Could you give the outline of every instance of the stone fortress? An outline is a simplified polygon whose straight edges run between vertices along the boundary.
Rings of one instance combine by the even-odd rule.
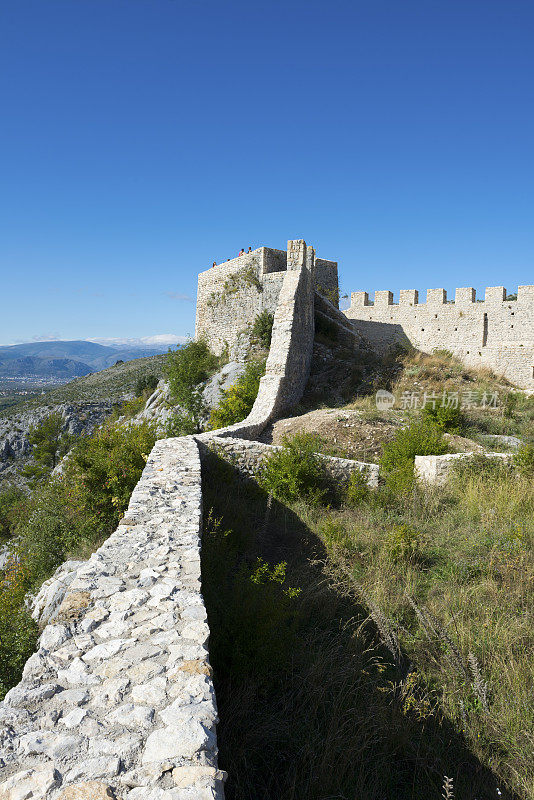
[[[0,704],[0,800],[223,800],[225,774],[217,768],[217,708],[209,661],[209,628],[201,588],[202,483],[208,449],[218,451],[245,478],[254,473],[266,454],[276,447],[256,441],[269,422],[290,409],[302,396],[310,373],[316,319],[323,317],[347,346],[381,349],[406,337],[423,348],[465,349],[465,357],[488,358],[483,362],[528,388],[533,386],[532,331],[534,287],[521,287],[517,301],[504,301],[504,290],[493,291],[480,309],[471,290],[463,290],[451,310],[442,290],[419,307],[415,293],[404,295],[398,307],[391,305],[391,293],[379,294],[373,306],[366,305],[366,296],[357,294],[345,315],[337,307],[337,263],[316,258],[314,249],[301,240],[291,240],[287,252],[262,248],[200,274],[196,336],[206,336],[217,351],[239,348],[243,331],[262,310],[274,314],[271,346],[255,403],[247,419],[224,429],[157,441],[116,532],[86,562],[66,562],[42,588],[31,612],[42,630],[37,651],[26,663],[21,681]],[[362,473],[371,487],[378,483],[378,465],[324,456],[325,469],[341,484],[355,471]],[[421,472],[429,479],[445,475],[445,460],[460,456],[437,457]],[[469,342],[456,335],[464,322]],[[514,353],[509,363],[496,360],[504,353]]]
[[[427,289],[426,302],[420,302],[418,290],[401,290],[398,303],[393,303],[393,293],[389,290],[376,291],[373,303],[365,291],[351,292],[351,306],[343,312],[349,325],[358,334],[364,337],[377,352],[382,353],[397,343],[409,343],[427,354],[437,349],[449,350],[470,367],[487,367],[522,388],[534,389],[534,286],[519,286],[516,298],[510,300],[504,286],[486,288],[484,300],[477,300],[475,289],[469,287],[455,289],[455,300],[448,300],[445,289]],[[199,274],[195,335],[203,335],[220,353],[225,343],[233,347],[240,329],[252,323],[256,315],[265,309],[274,314],[285,270],[292,269],[291,252],[262,247]],[[338,262],[315,258],[314,278],[316,291],[337,307],[338,289]]]

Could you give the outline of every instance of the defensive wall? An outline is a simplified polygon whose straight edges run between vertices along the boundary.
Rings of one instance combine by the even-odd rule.
[[[240,332],[252,323],[257,315],[264,311],[274,314],[277,308],[280,293],[286,273],[295,269],[294,257],[290,252],[264,247],[260,248],[199,273],[197,297],[195,337],[205,336],[213,351],[220,354],[226,346],[232,348],[236,343]],[[314,254],[313,272],[315,287],[337,302],[338,277],[337,272],[337,263],[323,259],[316,259]]]
[[[350,308],[344,312],[360,334],[365,337],[377,351],[384,352],[396,342],[409,342],[419,350],[429,353],[436,349],[448,349],[466,364],[475,367],[488,367],[523,388],[534,388],[534,286],[519,286],[516,300],[507,300],[506,288],[500,286],[486,288],[484,301],[477,300],[475,290],[470,287],[456,289],[454,301],[448,299],[445,289],[428,289],[426,303],[420,302],[417,290],[400,290],[399,303],[393,303],[393,293],[389,290],[375,292],[374,303],[370,303],[368,293],[363,291],[352,292]]]
[[[259,469],[266,454],[276,448],[254,441],[268,423],[301,399],[309,373],[312,355],[316,312],[331,321],[356,346],[363,340],[328,299],[317,295],[318,277],[338,275],[335,263],[316,260],[314,250],[301,240],[291,240],[286,252],[260,248],[239,263],[261,282],[243,285],[224,299],[229,320],[211,311],[207,299],[214,291],[211,279],[215,276],[221,290],[236,270],[236,263],[209,270],[210,281],[202,280],[204,296],[197,319],[198,333],[217,333],[221,350],[231,327],[250,321],[265,307],[264,287],[274,314],[272,340],[264,375],[253,408],[245,421],[210,433],[157,441],[117,531],[85,562],[77,565],[46,585],[46,599],[37,602],[42,630],[38,650],[26,663],[21,681],[0,704],[0,800],[224,800],[224,774],[218,769],[216,734],[217,712],[208,654],[209,632],[201,589],[202,457],[208,447],[221,453],[247,479]],[[378,466],[324,456],[325,467],[337,481],[347,480],[353,471],[365,472],[369,486],[377,485]],[[427,478],[440,480],[446,463],[420,465]]]

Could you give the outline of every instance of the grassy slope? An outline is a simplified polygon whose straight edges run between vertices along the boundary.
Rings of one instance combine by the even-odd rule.
[[[532,479],[508,472],[482,471],[479,465],[443,489],[415,490],[402,497],[381,489],[352,508],[312,507],[301,502],[289,508],[276,502],[271,519],[265,517],[266,498],[258,490],[213,478],[205,500],[234,532],[226,537],[229,576],[236,575],[236,564],[249,563],[251,571],[257,554],[271,562],[288,561],[291,584],[304,587],[295,607],[300,626],[298,638],[289,640],[287,654],[269,665],[268,676],[260,675],[251,655],[250,674],[228,673],[226,660],[235,643],[235,628],[244,628],[255,642],[261,624],[240,609],[251,601],[248,597],[233,607],[234,577],[217,577],[217,597],[206,595],[214,632],[226,614],[227,641],[218,642],[213,654],[221,717],[221,764],[232,771],[227,798],[370,798],[440,798],[443,776],[452,776],[457,799],[502,798],[508,790],[518,797],[534,799],[533,636],[530,621],[534,613],[534,487]],[[414,354],[404,358],[384,382],[394,391],[426,389],[499,390],[503,407],[496,411],[469,411],[467,424],[470,437],[489,432],[516,434],[533,441],[534,401],[520,400],[518,407],[503,414],[509,387],[489,373],[467,370],[446,355],[426,356]],[[375,624],[376,639],[366,624],[367,635],[360,641],[358,624],[368,613]],[[397,657],[376,647],[378,639],[399,644]],[[365,397],[351,405],[377,414]],[[411,411],[400,414],[407,421],[419,414]],[[284,631],[271,639],[278,649]],[[325,563],[324,573],[318,575],[317,560]],[[271,635],[260,628],[260,640]]]

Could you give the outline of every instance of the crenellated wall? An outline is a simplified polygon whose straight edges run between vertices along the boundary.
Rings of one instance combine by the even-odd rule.
[[[428,289],[426,303],[420,302],[417,290],[401,290],[398,304],[393,304],[393,293],[388,290],[375,292],[374,304],[370,303],[367,292],[352,292],[351,307],[344,312],[360,334],[366,337],[376,349],[383,352],[396,342],[409,342],[415,347],[425,352],[441,349],[449,350],[470,366],[488,367],[524,388],[534,388],[534,286],[519,286],[517,300],[506,300],[507,293],[505,287],[487,287],[484,301],[477,301],[475,290],[470,287],[456,289],[454,301],[448,301],[445,289]]]

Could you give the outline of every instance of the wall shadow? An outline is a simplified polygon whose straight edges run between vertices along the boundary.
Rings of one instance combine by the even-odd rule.
[[[422,717],[404,708],[406,699],[394,686],[406,675],[407,660],[394,666],[390,653],[379,644],[379,635],[365,608],[325,573],[325,546],[291,509],[269,498],[254,481],[244,480],[231,465],[202,447],[203,494],[205,525],[202,553],[203,592],[210,626],[210,654],[220,718],[218,728],[219,764],[229,775],[226,787],[226,800],[440,800],[444,776],[452,777],[457,800],[516,800],[470,751],[464,739],[444,717],[430,713]],[[258,564],[276,564],[287,563],[285,582],[258,576]],[[301,588],[297,598],[287,595],[287,586]]]

